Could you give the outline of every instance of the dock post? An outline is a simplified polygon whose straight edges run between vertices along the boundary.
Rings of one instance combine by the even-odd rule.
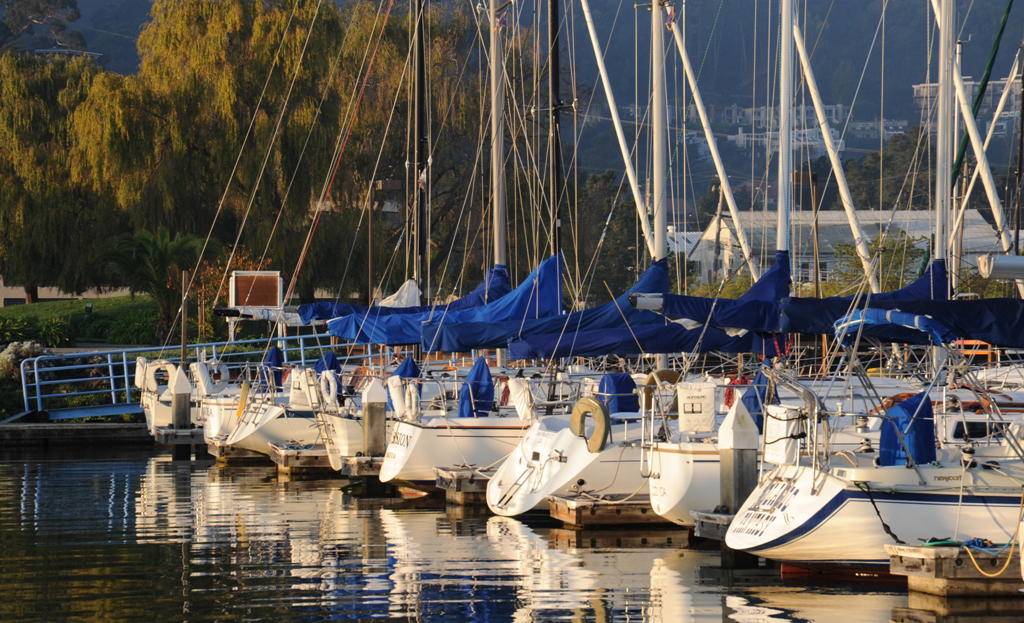
[[[720,462],[720,501],[725,513],[735,514],[739,508],[757,485],[757,452],[759,444],[759,433],[755,423],[742,403],[737,396],[736,401],[720,427],[719,438]],[[731,569],[754,568],[758,567],[758,558],[750,554],[733,550],[726,545],[723,538],[721,545],[721,564],[723,568]]]
[[[362,410],[363,456],[368,457],[383,456],[385,452],[387,443],[386,432],[386,415],[387,393],[380,381],[373,378],[362,393]],[[385,488],[377,476],[363,476],[363,495],[382,496]]]
[[[172,418],[171,423],[173,429],[183,431],[191,428],[191,399],[192,387],[185,372],[184,365],[177,368],[171,380],[170,386],[172,391]],[[191,460],[191,445],[185,444],[173,444],[173,460]]]

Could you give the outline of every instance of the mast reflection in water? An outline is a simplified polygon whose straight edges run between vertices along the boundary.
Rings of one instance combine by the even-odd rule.
[[[405,620],[428,621],[739,621],[832,620],[841,607],[846,621],[887,621],[892,607],[906,605],[905,593],[785,587],[766,579],[761,586],[724,587],[701,572],[718,566],[717,554],[668,548],[563,549],[551,544],[550,529],[507,518],[461,518],[453,511],[397,500],[368,500],[349,497],[338,480],[284,482],[272,467],[219,467],[206,463],[174,463],[165,455],[123,454],[114,459],[61,459],[53,452],[36,456],[13,455],[0,462],[0,622],[54,621],[242,621]]]

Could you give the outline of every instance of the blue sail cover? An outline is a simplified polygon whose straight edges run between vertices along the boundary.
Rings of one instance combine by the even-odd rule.
[[[687,329],[675,322],[662,325],[648,325],[636,327],[578,332],[570,339],[559,339],[558,335],[547,334],[518,337],[509,342],[509,355],[510,359],[553,358],[575,356],[632,355],[681,352],[702,352],[753,353],[774,356],[785,349],[785,337],[751,332],[739,337],[731,337],[721,330],[710,328]]]
[[[791,282],[791,273],[789,251],[779,250],[773,266],[738,299],[710,298],[668,294],[663,297],[662,314],[673,319],[687,319],[715,327],[744,329],[765,332],[777,332],[779,328],[779,318],[778,301],[788,296]]]
[[[342,371],[342,367],[333,350],[329,350],[318,360],[314,366],[314,370],[318,373],[322,373],[327,370],[330,370],[340,375]]]
[[[421,375],[421,370],[414,360],[412,356],[407,356],[391,376],[397,376],[401,378],[419,378]]]
[[[496,348],[505,346],[508,339],[526,320],[555,316],[561,313],[561,254],[545,259],[511,294],[481,307],[462,310],[451,310],[428,318],[419,329],[418,340],[425,352],[463,352],[478,348]]]
[[[923,275],[907,286],[893,291],[878,293],[870,295],[871,302],[882,301],[907,300],[949,300],[948,277],[945,260],[937,259],[931,261],[926,268]],[[829,297],[829,300],[839,300],[850,301],[868,296],[865,294],[840,297]]]
[[[494,406],[494,385],[486,359],[480,356],[474,364],[466,378],[459,393],[459,404],[458,413],[459,417],[487,417]]]
[[[448,307],[440,306],[414,313],[383,315],[377,314],[376,310],[387,308],[374,308],[369,313],[352,315],[336,318],[328,322],[328,330],[331,334],[356,343],[392,345],[407,345],[419,343],[421,325],[429,320],[442,318],[449,314],[470,312],[477,309],[482,309],[492,305],[507,304],[507,299],[520,290],[521,286],[514,291],[480,307],[469,307],[458,310],[452,310]]]
[[[904,441],[912,459],[915,464],[925,464],[936,460],[935,435],[932,404],[926,392],[922,392],[890,408],[887,412],[881,428],[879,447],[879,460],[881,466],[907,465],[907,453],[897,434],[897,427],[904,437]]]
[[[764,418],[762,408],[767,398],[769,379],[765,371],[768,365],[762,365],[757,374],[740,399],[757,426],[759,433],[763,432],[763,426]],[[772,403],[778,402],[776,397]]]
[[[283,375],[284,355],[282,351],[278,346],[275,345],[266,352],[262,362],[265,367],[260,371],[259,386],[269,386],[272,379],[267,377],[266,372],[267,369],[271,370],[273,386],[278,390],[282,389],[283,383]]]
[[[853,344],[859,332],[874,337],[887,340],[904,341],[907,336],[911,336],[911,341],[918,342],[922,338],[935,345],[952,343],[957,337],[947,328],[940,323],[929,317],[894,310],[867,309],[863,310],[855,310],[835,322],[835,335],[848,345]]]
[[[937,301],[931,300],[877,301],[872,296],[869,304],[873,308],[902,311],[911,314],[928,316],[947,328],[956,338],[980,340],[995,345],[1013,348],[1024,348],[1024,302],[1014,299],[959,300]],[[841,300],[788,298],[780,303],[782,331],[787,332],[831,335],[834,329],[834,323],[851,311],[851,302]],[[908,331],[904,337],[907,343],[928,343],[928,339],[918,332]],[[861,301],[860,308],[868,301]]]
[[[639,398],[634,392],[637,386],[632,376],[626,373],[616,373],[612,374],[605,374],[601,379],[598,392],[600,400],[608,405],[609,413],[638,412],[640,408]]]
[[[608,354],[635,355],[646,353],[701,352],[757,353],[772,356],[785,347],[785,338],[752,331],[738,337],[731,337],[715,327],[720,325],[712,321],[707,328],[701,327],[688,330],[679,324],[667,322],[664,316],[650,312],[654,316],[638,315],[639,319],[652,319],[644,324],[631,321],[624,327],[619,315],[620,325],[598,330],[589,330],[563,333],[559,332],[518,336],[509,342],[509,356],[514,359],[545,358],[575,356],[600,356]],[[736,304],[731,313],[738,315],[733,324],[722,324],[727,327],[748,328],[772,324],[765,319],[777,314],[775,301],[788,294],[790,281],[789,255],[787,251],[777,251],[775,264],[738,300],[717,299],[704,299],[697,297],[670,297],[677,300],[688,300],[703,310],[691,317],[704,323],[709,317],[711,308],[723,304]],[[745,306],[758,309],[761,319],[753,323],[741,314]],[[639,281],[632,291],[641,292]],[[733,320],[729,315],[721,317]]]
[[[639,326],[655,324],[664,324],[664,318],[658,314],[647,310],[637,310],[629,304],[628,297],[632,292],[655,293],[665,294],[669,287],[669,279],[667,261],[663,259],[652,263],[629,290],[613,301],[594,308],[573,312],[569,314],[541,319],[529,320],[512,327],[506,339],[531,335],[553,335],[557,341],[566,341],[573,342],[579,332],[606,329],[618,329],[624,326]]]
[[[298,312],[302,321],[307,324],[317,320],[329,320],[340,317],[352,315],[365,316],[369,313],[383,316],[399,314],[413,314],[429,312],[433,310],[456,310],[480,306],[495,300],[510,292],[511,288],[507,267],[503,265],[496,265],[488,270],[485,280],[467,295],[446,305],[436,306],[384,307],[378,306],[370,307],[359,305],[325,302],[320,302],[300,305]]]

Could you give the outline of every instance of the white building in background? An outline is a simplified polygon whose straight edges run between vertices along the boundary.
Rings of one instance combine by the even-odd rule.
[[[815,159],[828,154],[820,127],[794,130],[792,137],[793,150],[799,154],[801,159]],[[734,134],[726,137],[728,141],[745,150],[756,149],[761,151],[768,150],[773,153],[778,149],[778,131],[752,133],[744,131],[742,127]],[[839,131],[830,127],[830,133],[837,150],[841,155],[845,149],[845,141],[840,139]]]
[[[928,128],[933,133],[937,131],[933,121],[937,107],[938,84],[929,82],[913,85],[914,101],[920,112],[920,124]],[[979,126],[987,126],[994,110],[1007,86],[1007,78],[996,80],[990,80],[977,115]],[[1021,94],[1019,88],[1012,88],[1003,113],[1016,117],[1021,105]],[[964,84],[968,99],[973,102],[979,88],[979,83],[968,76],[964,76]]]
[[[708,283],[745,269],[742,252],[734,232],[734,224],[727,214],[720,219],[714,217],[688,255],[702,282]],[[880,211],[860,210],[856,213],[869,244],[879,236],[888,224],[890,237],[904,231],[921,248],[929,248],[934,230],[934,215],[931,211],[914,210]],[[819,275],[823,281],[828,281],[840,258],[836,248],[841,244],[852,246],[854,241],[845,212],[841,210],[827,210],[818,212]],[[794,284],[812,283],[814,276],[813,253],[813,213],[809,211],[792,212],[791,262]],[[775,262],[777,211],[742,212],[743,228],[762,273]],[[976,266],[979,255],[1002,250],[995,228],[986,222],[977,209],[965,211],[961,249],[961,266]]]

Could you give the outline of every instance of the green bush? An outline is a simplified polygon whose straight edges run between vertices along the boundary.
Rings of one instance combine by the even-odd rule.
[[[111,325],[111,321],[110,317],[104,314],[94,313],[81,313],[71,316],[70,327],[72,335],[77,339],[81,340],[106,341]]]
[[[157,323],[159,316],[154,310],[137,310],[121,316],[113,320],[107,333],[107,340],[113,344],[129,345],[138,344],[154,344],[156,337]]]
[[[38,326],[36,339],[43,344],[50,347],[60,347],[70,345],[73,340],[73,334],[68,321],[61,318],[50,318],[40,322]]]
[[[37,339],[39,324],[37,319],[33,317],[16,316],[14,317],[0,317],[0,343],[6,343],[26,341]]]

